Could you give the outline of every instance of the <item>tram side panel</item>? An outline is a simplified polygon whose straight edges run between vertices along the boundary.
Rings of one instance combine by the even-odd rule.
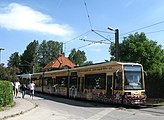
[[[67,87],[68,79],[67,81],[68,77],[69,76],[58,76],[60,77],[56,77],[56,83],[54,89],[54,91],[55,89],[54,94],[65,96],[66,96],[67,92]]]
[[[35,80],[37,81],[36,90],[41,91],[52,94],[60,95],[75,98],[87,99],[88,100],[104,102],[109,103],[117,103],[121,104],[124,102],[125,104],[129,104],[132,102],[126,102],[124,98],[126,96],[123,94],[133,92],[138,93],[138,90],[131,90],[125,91],[124,88],[124,71],[121,65],[116,65],[118,66],[109,66],[94,68],[89,68],[81,70],[75,70],[69,71],[70,73],[68,74],[68,71],[58,72],[51,74],[47,75],[47,73],[45,73],[45,77],[42,77],[45,79]],[[40,87],[40,83],[42,83],[42,87]],[[131,96],[134,97],[131,95],[127,95],[131,97]]]
[[[43,82],[43,86],[42,84],[43,90],[42,92],[44,93],[53,94],[57,95],[66,96],[67,90],[67,76],[54,76],[56,77],[52,76],[54,77],[50,76],[52,77],[44,77]]]
[[[45,76],[40,76],[39,79],[35,79],[36,89],[34,90],[41,92],[58,95],[67,96],[67,90],[69,90],[69,96],[68,97],[78,98],[90,100],[95,101],[107,102],[111,102],[111,99],[108,98],[112,98],[113,93],[112,88],[113,88],[112,84],[112,73],[109,74],[111,74],[110,76],[106,76],[110,73],[103,72],[104,73],[95,73],[75,75],[70,75],[69,85],[68,84],[68,76],[61,76],[53,75],[55,76],[45,74]],[[69,87],[69,89],[67,88]]]
[[[51,88],[52,84],[53,80],[52,82],[52,77],[45,77],[43,81],[43,85],[42,86],[45,93],[50,93],[51,95],[51,93],[52,89],[51,91],[52,87]]]
[[[85,75],[85,79],[84,90],[83,94],[84,93],[87,100],[89,100],[100,101],[105,100],[106,88],[106,74],[104,73],[100,73],[102,74],[89,74]]]
[[[42,80],[40,79],[36,79],[34,80],[35,82],[35,91],[40,92],[42,92]]]

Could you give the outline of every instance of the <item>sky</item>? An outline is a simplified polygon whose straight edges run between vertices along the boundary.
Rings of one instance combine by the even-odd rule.
[[[109,49],[110,44],[115,41],[114,38],[115,36],[114,31],[110,31],[107,27],[112,27],[114,30],[119,28],[119,40],[120,44],[123,40],[123,37],[125,37],[136,32],[140,33],[145,32],[148,39],[156,41],[158,45],[164,46],[164,42],[163,38],[164,34],[164,0],[0,0],[0,48],[6,49],[0,51],[0,62],[7,65],[10,56],[15,52],[19,52],[19,55],[21,55],[29,44],[35,40],[38,40],[41,45],[43,40],[52,40],[64,43],[64,49],[65,55],[67,58],[73,48],[86,52],[87,61],[92,61],[95,63],[104,62],[104,60],[110,60],[110,56]],[[90,42],[93,41],[102,41],[102,43],[98,42]]]

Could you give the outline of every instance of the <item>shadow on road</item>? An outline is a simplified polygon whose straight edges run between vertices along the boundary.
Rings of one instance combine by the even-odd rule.
[[[68,98],[60,96],[53,95],[40,93],[35,93],[36,98],[37,97],[39,97],[44,98],[39,100],[41,100],[45,99],[53,101],[62,103],[71,105],[75,106],[84,107],[116,107],[114,108],[120,107],[120,106],[108,104],[97,102],[84,100],[76,99]]]
[[[37,97],[43,98],[38,100],[49,100],[57,102],[66,104],[74,106],[85,107],[96,107],[94,108],[100,107],[98,108],[102,107],[105,108],[103,107],[108,107],[106,108],[111,107],[121,109],[142,109],[149,108],[158,107],[156,106],[149,105],[139,106],[131,106],[116,104],[111,104],[103,103],[92,101],[84,100],[80,99],[66,98],[67,97],[53,95],[40,93],[36,92],[35,95]]]

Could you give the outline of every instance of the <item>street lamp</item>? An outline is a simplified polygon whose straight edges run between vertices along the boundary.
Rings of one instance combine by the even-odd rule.
[[[119,30],[118,29],[114,29],[111,27],[106,28],[108,29],[115,32],[115,60],[118,61],[119,61]]]
[[[1,51],[6,49],[0,48],[0,66],[1,64]]]

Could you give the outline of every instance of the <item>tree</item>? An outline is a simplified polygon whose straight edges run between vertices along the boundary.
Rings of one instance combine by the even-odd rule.
[[[13,54],[12,54],[8,63],[9,68],[10,67],[14,66],[18,67],[21,71],[21,73],[28,73],[37,72],[39,71],[46,65],[56,57],[60,54],[63,54],[63,43],[58,43],[60,42],[50,40],[50,41],[43,40],[43,41],[40,45],[37,40],[35,40],[28,45],[27,44],[26,50],[24,50],[23,54],[19,56],[17,52],[16,52]]]
[[[113,43],[112,42],[109,48],[109,51],[111,55],[110,61],[115,61],[115,52],[116,54],[115,48],[115,44]],[[119,45],[119,47],[120,47],[120,46]],[[120,57],[120,56],[119,55],[119,57]]]
[[[134,35],[130,34],[129,36],[124,38],[123,42],[119,44],[120,52],[120,61],[133,62],[142,63],[140,64],[144,65],[144,69],[147,71],[151,70],[152,72],[154,69],[154,73],[155,71],[159,71],[161,75],[162,71],[156,66],[160,66],[163,65],[164,61],[164,50],[162,50],[162,46],[161,45],[157,45],[157,42],[152,40],[149,40],[144,33],[139,33],[141,34],[135,33]],[[114,48],[113,43],[110,47],[110,53],[113,57],[114,55]]]
[[[63,44],[56,41],[48,40],[50,41],[43,40],[43,42],[39,45],[38,52],[38,61],[40,65],[41,69],[42,68],[54,59],[60,54],[63,53]]]
[[[83,64],[86,65],[92,65],[93,63],[93,61],[87,61]]]
[[[70,60],[75,64],[76,64],[75,61],[76,63],[74,55],[76,54],[76,49],[74,49],[76,48],[72,49],[70,55],[69,53],[68,59]]]
[[[19,66],[21,62],[20,56],[18,52],[16,52],[12,54],[11,55],[8,61],[8,67],[7,68],[3,66],[0,66],[0,72],[1,70],[0,75],[0,79],[11,81],[12,81],[12,82],[16,80],[16,75],[20,72],[19,67]]]
[[[22,68],[22,72],[25,73],[32,73],[35,66],[36,69],[37,65],[37,60],[38,60],[37,56],[37,52],[38,46],[39,44],[37,40],[35,40],[28,45],[27,46],[25,51],[24,49],[24,52],[21,57],[21,63],[20,68]]]
[[[0,75],[0,80],[5,80],[12,81],[12,82],[16,80],[16,74],[19,73],[19,69],[16,67],[9,67],[7,68],[1,65],[0,66],[0,72],[1,70]]]
[[[87,59],[85,55],[85,52],[83,51],[79,51],[81,50],[76,51],[76,49],[72,49],[71,53],[69,55],[68,59],[69,59],[74,63],[77,65],[82,66],[80,65],[84,65],[84,64]]]
[[[20,57],[18,52],[16,52],[12,54],[11,55],[9,58],[8,63],[8,67],[17,67],[18,68],[21,61]]]

